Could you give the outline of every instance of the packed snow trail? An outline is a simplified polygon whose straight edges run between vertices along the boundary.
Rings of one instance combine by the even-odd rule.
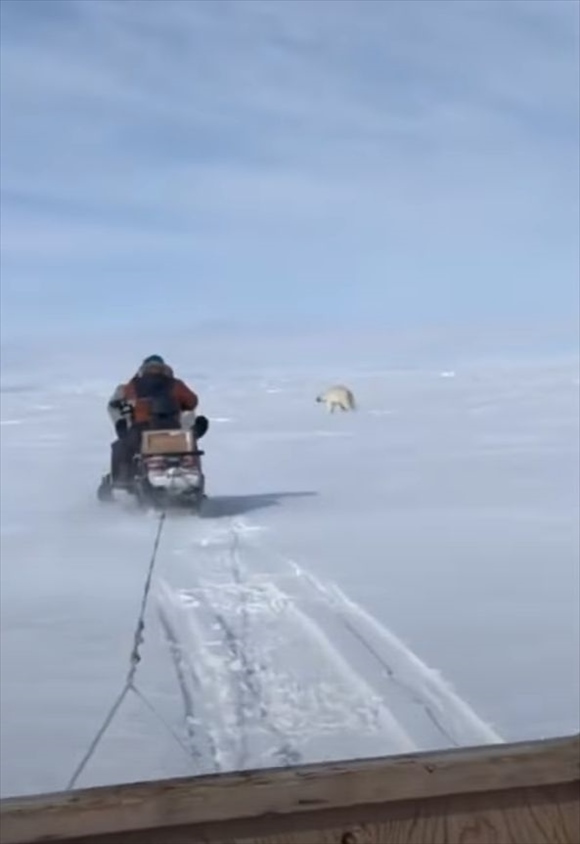
[[[196,539],[173,549],[182,577],[195,581],[188,589],[162,582],[158,591],[159,611],[180,679],[190,740],[197,741],[197,759],[203,771],[244,769],[271,765],[398,753],[430,748],[501,742],[501,738],[434,672],[390,632],[332,584],[325,584],[260,539],[264,528],[239,518],[231,518],[215,523],[199,521]]]
[[[188,747],[197,768],[209,769],[213,772],[218,770],[218,757],[217,750],[210,727],[206,726],[209,722],[208,713],[204,713],[204,718],[196,715],[198,708],[201,714],[203,700],[201,683],[190,662],[183,659],[182,649],[179,644],[177,635],[168,618],[165,610],[160,601],[158,614],[174,665],[183,703]],[[172,600],[170,595],[167,600]]]
[[[400,689],[409,704],[421,708],[442,738],[457,746],[476,741],[480,743],[496,743],[501,741],[500,736],[476,714],[470,706],[456,694],[449,684],[435,671],[429,668],[389,630],[361,607],[350,599],[334,584],[325,585],[294,563],[297,578],[304,578],[313,592],[320,593],[322,606],[327,605],[329,611],[374,660],[386,680]]]

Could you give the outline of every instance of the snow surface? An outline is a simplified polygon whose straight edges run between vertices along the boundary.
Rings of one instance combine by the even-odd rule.
[[[164,525],[137,682],[166,725],[136,695],[129,696],[78,784],[84,786],[193,773],[393,753],[411,750],[559,735],[579,730],[579,454],[578,361],[563,360],[525,365],[496,364],[388,370],[375,363],[346,371],[256,365],[252,370],[179,371],[200,393],[212,426],[204,441],[209,500],[203,519],[173,513]],[[157,522],[123,502],[112,508],[97,504],[94,491],[107,462],[111,431],[104,404],[123,372],[54,368],[46,378],[40,361],[34,369],[16,368],[3,374],[1,421],[1,786],[3,795],[63,789],[123,683]],[[313,398],[337,379],[354,389],[358,412],[328,415]]]

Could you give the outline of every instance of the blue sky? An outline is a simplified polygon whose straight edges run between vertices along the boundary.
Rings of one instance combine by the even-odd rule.
[[[576,319],[579,294],[579,5],[575,0],[385,1],[375,0],[209,0],[2,0],[1,133],[2,245],[2,319],[5,332],[146,324],[222,320],[291,322],[333,320],[407,325]]]

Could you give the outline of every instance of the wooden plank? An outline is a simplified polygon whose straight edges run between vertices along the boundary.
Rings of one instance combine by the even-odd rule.
[[[577,790],[580,782],[580,740],[578,736],[561,739],[397,756],[391,758],[194,778],[184,778],[92,789],[58,794],[1,800],[1,844],[29,844],[40,841],[73,841],[83,836],[116,835],[118,841],[129,841],[129,833],[140,833],[139,841],[145,842],[144,832],[164,829],[163,842],[169,842],[168,833],[194,825],[198,828],[227,824],[241,830],[248,821],[275,816],[278,828],[288,820],[295,829],[305,823],[312,832],[312,817],[330,813],[368,816],[372,809],[395,812],[395,805],[408,801],[425,805],[434,799],[450,799],[516,790],[568,787]],[[567,799],[573,813],[575,803],[569,793]],[[181,840],[220,840],[193,838]],[[554,838],[553,842],[570,840]]]
[[[415,800],[326,811],[315,811],[298,814],[272,815],[214,824],[198,824],[67,840],[66,844],[208,844],[385,844],[389,841],[393,844],[578,844],[580,840],[580,807],[577,789],[573,783],[543,788],[509,789],[504,792],[484,792],[423,800]]]

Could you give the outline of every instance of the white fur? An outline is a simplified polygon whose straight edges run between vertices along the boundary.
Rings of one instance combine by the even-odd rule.
[[[110,398],[107,408],[108,413],[113,424],[114,425],[123,418],[123,415],[118,408],[111,406],[111,403],[122,400],[124,397],[124,384],[118,384]]]
[[[315,400],[320,403],[324,403],[329,413],[333,413],[337,409],[344,411],[351,411],[356,410],[356,404],[354,396],[350,389],[342,385],[334,385],[318,396]]]
[[[181,427],[185,430],[191,429],[194,425],[197,414],[195,410],[191,411],[182,411],[181,416]]]

